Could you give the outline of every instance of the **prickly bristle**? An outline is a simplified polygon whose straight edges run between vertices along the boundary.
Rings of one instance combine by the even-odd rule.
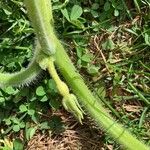
[[[33,54],[33,57],[31,61],[28,66],[28,67],[21,71],[13,73],[0,73],[0,87],[13,86],[17,87],[24,86],[28,86],[33,83],[37,80],[39,75],[41,71],[41,69],[38,65],[38,63],[36,63],[36,58],[37,56],[40,52],[40,47],[36,41],[35,51],[34,49],[32,56]]]

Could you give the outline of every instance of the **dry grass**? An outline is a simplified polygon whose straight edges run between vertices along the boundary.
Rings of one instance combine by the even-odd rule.
[[[80,125],[74,118],[74,117],[67,114],[63,112],[59,113],[59,114],[65,123],[67,128],[66,129],[65,131],[59,134],[54,134],[46,132],[46,133],[37,132],[35,136],[29,141],[27,145],[26,150],[90,150],[100,150],[104,149],[105,145],[104,146],[102,140],[103,136],[102,131],[99,130],[95,128],[92,128],[89,122],[91,122],[87,119],[86,118],[87,121],[82,124],[84,125]]]

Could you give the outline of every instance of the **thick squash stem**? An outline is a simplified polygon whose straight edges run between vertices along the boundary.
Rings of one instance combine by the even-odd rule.
[[[137,140],[135,136],[134,136],[125,128],[116,121],[108,114],[106,110],[102,105],[102,104],[98,102],[96,98],[94,97],[92,93],[88,88],[84,82],[83,79],[75,68],[70,59],[66,53],[64,49],[59,40],[57,40],[56,43],[57,47],[56,48],[56,53],[55,57],[56,57],[55,63],[59,69],[59,70],[63,76],[66,80],[68,84],[72,89],[74,93],[78,96],[79,100],[79,101],[84,107],[84,108],[89,115],[90,115],[92,119],[94,119],[96,124],[101,128],[101,127],[108,133],[117,141],[121,144],[123,144],[124,147],[130,150],[150,150],[148,147],[138,140]]]
[[[50,23],[49,26],[45,21],[46,27],[44,30],[44,19],[41,20],[43,20],[42,24],[38,24],[39,20],[35,19],[36,17],[40,16],[40,20],[42,16],[43,17],[47,17],[48,16],[44,14],[52,14],[52,8],[48,6],[42,11],[37,11],[42,9],[42,5],[37,5],[37,2],[42,3],[40,4],[45,3],[43,6],[46,7],[47,2],[51,0],[24,0],[26,1],[26,5],[28,8],[28,12],[30,16],[31,21],[34,25],[33,26],[35,29],[37,35],[40,40],[40,44],[44,52],[50,54],[46,51],[48,50],[51,54],[51,49],[53,52],[53,48],[48,44],[51,44],[55,46],[55,49],[56,53],[54,54],[55,58],[55,63],[59,69],[61,73],[66,80],[68,84],[72,89],[73,91],[78,97],[85,109],[91,117],[93,119],[94,119],[98,126],[103,128],[105,130],[117,141],[121,144],[127,149],[132,150],[149,150],[149,148],[141,142],[134,137],[131,133],[111,117],[106,111],[102,104],[98,102],[91,92],[85,84],[82,78],[75,68],[60,42],[55,35],[53,31],[53,27]],[[77,114],[73,113],[78,117],[78,119],[83,118],[80,108],[74,97],[70,100],[74,101],[72,102],[68,100],[71,98],[65,97],[65,93],[68,97],[68,87],[64,86],[64,82],[63,82],[58,78],[60,77],[55,76],[56,72],[54,74],[55,69],[52,60],[45,59],[48,63],[48,69],[51,75],[56,82],[56,84],[61,84],[57,86],[60,92],[65,99],[64,101],[66,109],[70,109],[71,108],[71,111],[76,111]],[[48,34],[49,32],[51,36],[49,42],[47,37],[44,36]],[[33,6],[34,12],[32,12],[32,8]],[[48,22],[52,22],[52,16],[50,21]],[[45,66],[44,62],[41,66]],[[34,10],[35,6],[40,8],[35,8]],[[51,29],[48,29],[47,25]],[[46,34],[45,32],[46,30],[48,30]],[[43,34],[38,34],[37,32],[41,33]],[[42,27],[37,27],[40,26]],[[71,103],[71,107],[70,106]]]
[[[52,12],[48,10],[50,10],[52,9],[51,6],[51,1],[49,0],[24,0],[24,2],[26,6],[28,11],[28,15],[30,19],[31,21],[32,19],[32,25],[37,36],[38,40],[40,44],[43,49],[41,49],[42,51],[48,55],[51,55],[55,53],[55,44],[53,36],[54,34],[53,28],[49,28],[49,26],[53,24],[53,19]]]

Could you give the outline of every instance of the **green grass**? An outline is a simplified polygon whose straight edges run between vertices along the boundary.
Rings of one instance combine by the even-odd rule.
[[[140,139],[143,139],[145,143],[150,144],[150,126],[148,123],[150,115],[149,107],[150,101],[150,67],[149,60],[150,36],[149,19],[150,4],[147,0],[139,1],[134,0],[132,3],[122,0],[122,3],[117,1],[108,1],[100,3],[96,0],[90,3],[83,0],[77,1],[73,0],[64,4],[60,1],[53,0],[53,5],[56,29],[58,35],[69,49],[68,51],[74,63],[86,80],[89,86],[102,103],[111,110],[113,116],[119,120],[133,133]],[[37,130],[50,130],[57,133],[61,132],[65,130],[65,125],[58,116],[53,115],[50,120],[44,120],[43,115],[47,113],[50,108],[54,111],[57,111],[61,106],[57,89],[54,81],[49,78],[46,73],[42,73],[39,81],[36,82],[29,87],[13,88],[11,87],[0,89],[0,111],[1,137],[2,139],[11,133],[18,134],[22,128],[25,132],[24,140],[29,141]],[[0,25],[1,29],[0,34],[0,72],[12,72],[20,70],[28,64],[31,58],[34,38],[33,30],[31,27],[26,15],[26,11],[21,0],[19,1],[12,0],[8,2],[2,0],[0,3]],[[112,144],[112,139],[107,135],[106,135],[103,142],[107,144]],[[115,144],[113,149],[119,149],[119,145]],[[43,75],[47,78],[43,79]]]

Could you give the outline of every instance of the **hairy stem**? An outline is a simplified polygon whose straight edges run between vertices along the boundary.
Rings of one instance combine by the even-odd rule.
[[[41,70],[41,69],[36,61],[36,57],[40,52],[39,46],[38,45],[35,49],[34,54],[34,56],[32,60],[29,64],[27,68],[15,73],[0,73],[0,87],[12,86],[16,86],[27,85],[29,84],[36,79],[36,78],[39,74]]]
[[[138,140],[129,132],[121,125],[116,121],[108,114],[103,106],[99,103],[97,101],[88,88],[85,84],[82,78],[77,71],[71,62],[63,47],[59,41],[57,39],[56,43],[57,47],[56,48],[56,59],[55,61],[60,71],[66,80],[68,84],[79,98],[79,100],[84,107],[87,112],[91,117],[92,118],[96,121],[100,128],[102,126],[104,130],[111,134],[112,137],[122,144],[127,148],[131,150],[148,150],[149,148],[143,144],[143,143]]]
[[[30,19],[31,21],[32,19],[32,25],[37,36],[40,44],[42,48],[42,49],[46,54],[51,55],[55,53],[55,43],[53,38],[53,34],[54,34],[53,28],[49,28],[50,24],[51,26],[53,22],[52,13],[53,12],[48,10],[52,10],[51,5],[51,1],[49,0],[25,0],[24,2],[26,6],[28,11],[28,15]]]
[[[49,58],[48,67],[47,68],[50,74],[56,83],[58,89],[62,96],[68,95],[69,93],[69,87],[68,89],[67,84],[65,90],[61,89],[61,85],[60,85],[63,81],[62,82],[56,71],[54,64],[54,59],[53,58]]]
[[[97,101],[88,88],[85,84],[82,78],[77,71],[69,58],[60,42],[56,37],[54,33],[53,28],[51,24],[49,24],[49,29],[47,29],[48,27],[45,27],[44,22],[45,20],[40,17],[48,17],[44,14],[52,14],[52,10],[51,7],[47,6],[47,8],[42,11],[37,11],[42,9],[42,3],[48,4],[46,3],[51,0],[25,0],[29,15],[34,28],[37,35],[41,42],[40,43],[43,50],[51,50],[51,47],[48,46],[48,42],[51,45],[55,45],[56,51],[55,57],[56,57],[55,63],[66,80],[69,86],[73,89],[74,93],[78,96],[80,101],[89,115],[96,121],[100,128],[102,126],[104,130],[108,132],[112,137],[122,144],[127,148],[131,150],[148,150],[149,148],[139,141],[132,135],[123,127],[119,124],[108,114],[103,106],[99,103]],[[48,36],[49,40],[49,42],[47,38],[47,33],[52,36],[50,37]],[[38,20],[34,17],[37,17],[40,16],[39,20]],[[38,24],[38,21],[42,21],[43,19],[43,22]],[[37,5],[37,3],[41,3],[41,5]],[[33,8],[34,11],[32,11],[32,6]],[[47,26],[47,21],[45,23]],[[35,7],[36,5],[36,9],[34,9]],[[40,33],[42,34],[38,34],[38,32]],[[43,44],[42,42],[41,40],[43,40]],[[43,4],[45,7],[46,5]],[[52,31],[51,33],[48,32]]]

